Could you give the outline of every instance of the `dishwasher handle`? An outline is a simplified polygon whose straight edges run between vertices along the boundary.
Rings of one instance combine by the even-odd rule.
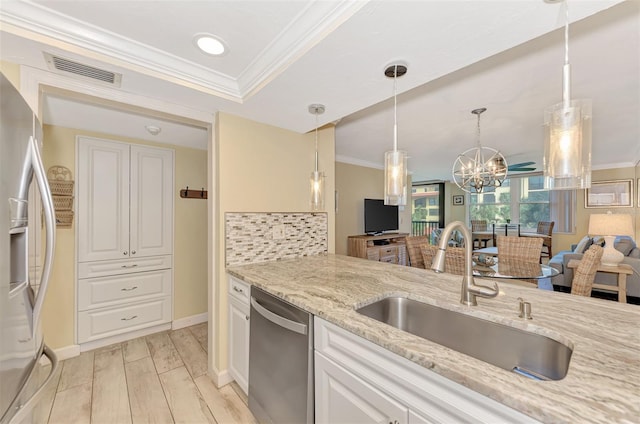
[[[292,331],[303,335],[307,335],[308,331],[308,326],[305,324],[297,322],[290,320],[270,311],[259,304],[253,296],[252,296],[250,300],[252,308],[266,319],[277,325]]]

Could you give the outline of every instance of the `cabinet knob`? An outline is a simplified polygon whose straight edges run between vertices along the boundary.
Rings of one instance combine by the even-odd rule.
[[[136,253],[136,252],[134,249],[131,253],[133,254],[131,255],[135,255]]]
[[[123,254],[124,255],[126,256],[128,253],[128,251],[124,251]]]
[[[245,318],[247,321],[251,318],[249,316],[245,315]]]

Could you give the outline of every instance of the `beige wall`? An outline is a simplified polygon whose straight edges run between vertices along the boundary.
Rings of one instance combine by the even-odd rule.
[[[224,265],[225,245],[225,212],[308,212],[310,197],[309,178],[314,166],[314,141],[315,133],[301,134],[220,112],[217,116],[216,133],[217,182],[219,186],[217,210],[218,214],[217,233],[218,268],[216,272],[213,291],[215,302],[213,315],[216,327],[214,334],[217,339],[217,351],[214,358],[214,367],[221,371],[227,369],[227,282]],[[326,174],[326,186],[325,209],[328,214],[328,250],[333,254],[335,241],[334,189],[335,185],[334,156],[334,126],[326,126],[319,131],[319,169]]]
[[[75,162],[75,144],[77,135],[82,135],[127,142],[175,149],[174,278],[174,320],[207,312],[207,260],[206,201],[179,198],[179,189],[187,185],[191,187],[207,187],[207,163],[206,152],[194,149],[150,143],[144,141],[106,135],[92,132],[45,125],[43,141],[43,160],[45,168],[55,165],[61,165],[70,169],[76,179]],[[49,291],[45,300],[43,316],[43,329],[47,344],[54,348],[59,348],[75,344],[74,335],[75,318],[74,314],[75,292],[75,220],[72,228],[58,228],[55,257]]]
[[[454,183],[445,183],[445,225],[455,221],[467,222],[467,213],[469,196]],[[453,195],[465,195],[465,203],[463,206],[457,205],[453,205]]]
[[[597,214],[607,213],[610,209],[611,213],[630,214],[634,217],[635,242],[640,242],[640,209],[638,206],[638,178],[640,178],[640,166],[635,167],[629,167],[612,169],[596,170],[592,171],[592,182],[625,179],[632,179],[633,183],[634,199],[632,208],[585,208],[585,190],[577,190],[576,229],[576,234],[556,234],[553,238],[553,248],[554,252],[558,252],[562,250],[569,250],[572,244],[576,243],[587,233],[589,221],[589,217],[592,213]]]
[[[336,213],[336,254],[347,255],[347,236],[364,234],[364,198],[382,199],[384,195],[384,170],[337,162],[336,167],[336,189],[338,197],[338,207]],[[400,232],[411,233],[411,207],[406,207],[399,211],[400,225]]]

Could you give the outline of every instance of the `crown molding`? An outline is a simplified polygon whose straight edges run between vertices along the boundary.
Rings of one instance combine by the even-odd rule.
[[[257,92],[280,74],[324,38],[364,6],[368,1],[343,0],[339,2],[314,1],[308,4],[276,38],[241,73],[237,79],[128,38],[116,34],[49,9],[42,5],[26,1],[5,1],[0,11],[0,22],[4,31],[57,48],[203,92],[240,103]]]
[[[384,170],[384,165],[380,163],[371,162],[347,156],[341,155],[336,155],[335,162],[338,162],[353,165],[376,169]]]
[[[319,1],[310,2],[290,23],[240,74],[238,78],[242,99],[249,98],[270,82],[342,24],[360,10],[369,0],[354,1],[350,0],[343,0],[339,2]]]

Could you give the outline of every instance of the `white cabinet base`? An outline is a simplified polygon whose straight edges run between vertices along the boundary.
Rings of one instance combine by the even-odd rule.
[[[229,347],[229,373],[245,393],[248,394],[249,365],[249,346],[250,324],[250,286],[246,283],[233,277],[229,276],[229,318],[229,335],[228,339]]]
[[[316,423],[335,422],[349,422],[350,417],[358,417],[372,405],[382,409],[389,418],[388,423],[457,423],[539,423],[532,418],[416,364],[377,345],[317,317],[314,322],[315,350],[316,357],[327,357],[333,362],[329,365],[321,359],[316,365],[316,396]],[[330,381],[336,388],[338,383],[352,390],[356,387],[369,388],[356,392],[362,399],[358,399],[354,396],[330,397],[326,393],[332,393],[332,389],[325,387],[328,379],[322,375],[329,375],[336,382]],[[402,414],[392,402],[398,403],[407,409],[407,416]],[[336,367],[341,368],[341,372],[334,371]]]

